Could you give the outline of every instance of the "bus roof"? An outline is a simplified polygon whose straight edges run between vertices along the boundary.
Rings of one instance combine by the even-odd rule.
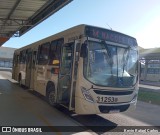
[[[17,49],[17,51],[18,51],[29,48],[31,46],[35,46],[35,47],[41,44],[43,44],[43,42],[50,42],[55,39],[60,38],[64,38],[62,37],[70,34],[73,35],[76,33],[79,35],[85,35],[90,37],[97,38],[104,40],[109,40],[109,41],[123,43],[129,45],[127,44],[132,44],[137,45],[136,39],[128,35],[115,31],[100,27],[84,24],[81,24],[76,26],[75,26],[63,31],[56,34],[50,36],[46,38],[40,40],[36,42],[30,44],[21,48]]]

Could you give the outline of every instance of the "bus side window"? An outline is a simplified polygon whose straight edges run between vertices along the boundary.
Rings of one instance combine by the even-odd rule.
[[[14,52],[13,59],[12,67],[13,66],[14,68],[15,64],[15,60],[16,56]]]
[[[32,68],[35,68],[37,56],[37,51],[34,51],[33,53],[33,57],[32,61],[33,59],[32,63],[33,61]]]
[[[60,60],[61,51],[61,47],[64,43],[64,39],[60,39],[59,41],[58,39],[57,48],[57,56]]]
[[[41,47],[41,45],[38,46],[38,51],[37,55],[36,64],[40,63],[39,62],[39,58]]]
[[[17,68],[19,61],[19,55],[15,55],[15,65]]]
[[[42,44],[39,49],[38,56],[38,64],[43,65],[47,64],[49,59],[49,56],[50,44],[49,42]]]
[[[59,59],[57,58],[56,57],[57,44],[57,40],[55,40],[51,42],[50,53],[50,57],[49,64],[52,65],[53,64],[53,60]]]
[[[26,61],[26,51],[24,50],[20,52],[19,61],[20,64],[24,64]]]
[[[50,52],[50,59],[49,64],[52,65],[53,64],[53,60],[60,60],[61,47],[62,45],[64,40],[62,39],[57,39],[59,40],[55,40],[51,42],[51,46],[50,49],[51,47]]]

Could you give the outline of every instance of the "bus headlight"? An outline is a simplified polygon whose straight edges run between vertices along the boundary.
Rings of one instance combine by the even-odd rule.
[[[137,101],[138,94],[136,93],[133,98],[131,102],[133,103],[133,102]]]
[[[83,87],[81,87],[81,89],[82,93],[86,100],[90,102],[94,102],[93,98],[92,97],[87,89]]]

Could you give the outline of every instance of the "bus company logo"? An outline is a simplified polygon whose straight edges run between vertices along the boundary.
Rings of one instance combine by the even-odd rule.
[[[11,127],[2,127],[2,132],[11,132]]]

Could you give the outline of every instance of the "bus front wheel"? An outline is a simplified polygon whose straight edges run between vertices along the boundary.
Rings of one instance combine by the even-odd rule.
[[[55,95],[56,97],[54,87],[49,87],[48,91],[47,92],[47,98],[48,102],[51,106],[55,106],[56,105],[55,102]]]

